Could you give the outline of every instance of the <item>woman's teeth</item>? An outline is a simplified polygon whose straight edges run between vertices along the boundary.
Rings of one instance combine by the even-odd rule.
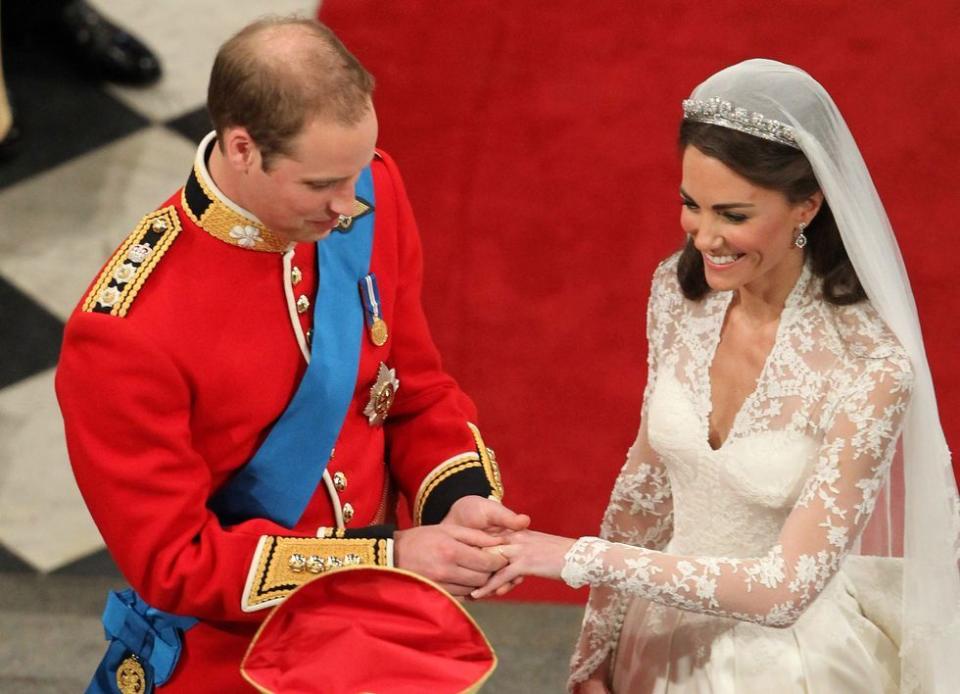
[[[713,264],[720,265],[726,265],[734,262],[743,256],[745,254],[727,255],[718,256],[718,255],[707,254],[709,259]]]

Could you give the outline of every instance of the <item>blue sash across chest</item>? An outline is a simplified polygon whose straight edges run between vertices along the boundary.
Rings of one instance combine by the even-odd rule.
[[[223,525],[235,524],[251,518],[268,518],[287,528],[295,526],[320,483],[344,420],[356,386],[364,324],[364,311],[357,288],[359,280],[368,274],[374,236],[374,195],[372,175],[369,167],[362,172],[356,188],[356,196],[370,206],[370,212],[354,219],[345,232],[335,232],[317,244],[318,288],[314,306],[313,337],[310,363],[294,397],[254,456],[209,502]]]

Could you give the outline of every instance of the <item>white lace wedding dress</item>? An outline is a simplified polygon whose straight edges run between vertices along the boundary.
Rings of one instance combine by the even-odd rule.
[[[712,292],[699,302],[685,301],[677,284],[675,256],[662,263],[655,274],[648,313],[649,373],[639,433],[614,488],[599,538],[580,538],[567,555],[562,578],[571,585],[593,587],[573,661],[570,686],[582,681],[609,657],[614,692],[873,694],[898,691],[899,671],[895,626],[868,620],[847,562],[845,556],[871,514],[887,475],[911,389],[911,368],[904,350],[867,302],[840,308],[823,301],[819,281],[806,267],[785,304],[775,342],[752,393],[743,404],[724,443],[716,451],[707,443],[711,395],[709,371],[732,292]]]

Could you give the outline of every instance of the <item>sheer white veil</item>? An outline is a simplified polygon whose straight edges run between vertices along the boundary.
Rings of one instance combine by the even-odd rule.
[[[910,408],[906,415],[894,483],[889,484],[870,524],[883,523],[887,541],[878,553],[903,554],[901,665],[901,692],[960,692],[960,507],[948,449],[941,425],[912,290],[893,230],[856,143],[833,100],[821,85],[801,69],[774,61],[754,59],[723,69],[698,86],[690,97],[701,102],[715,97],[793,127],[796,143],[810,161],[839,228],[845,248],[870,301],[910,355],[915,381]],[[877,551],[865,543],[862,551]]]

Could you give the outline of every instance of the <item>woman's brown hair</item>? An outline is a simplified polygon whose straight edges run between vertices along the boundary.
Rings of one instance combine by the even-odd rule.
[[[782,193],[790,203],[799,203],[821,190],[810,163],[800,150],[721,126],[684,120],[680,128],[679,145],[681,153],[691,145],[707,156],[715,158],[732,170],[755,185]],[[821,278],[824,300],[837,305],[849,305],[867,298],[843,244],[839,231],[827,201],[823,200],[819,211],[805,231],[808,242],[803,250],[813,273]],[[711,290],[705,278],[702,256],[689,237],[679,259],[677,270],[680,287],[687,299],[700,300]]]

